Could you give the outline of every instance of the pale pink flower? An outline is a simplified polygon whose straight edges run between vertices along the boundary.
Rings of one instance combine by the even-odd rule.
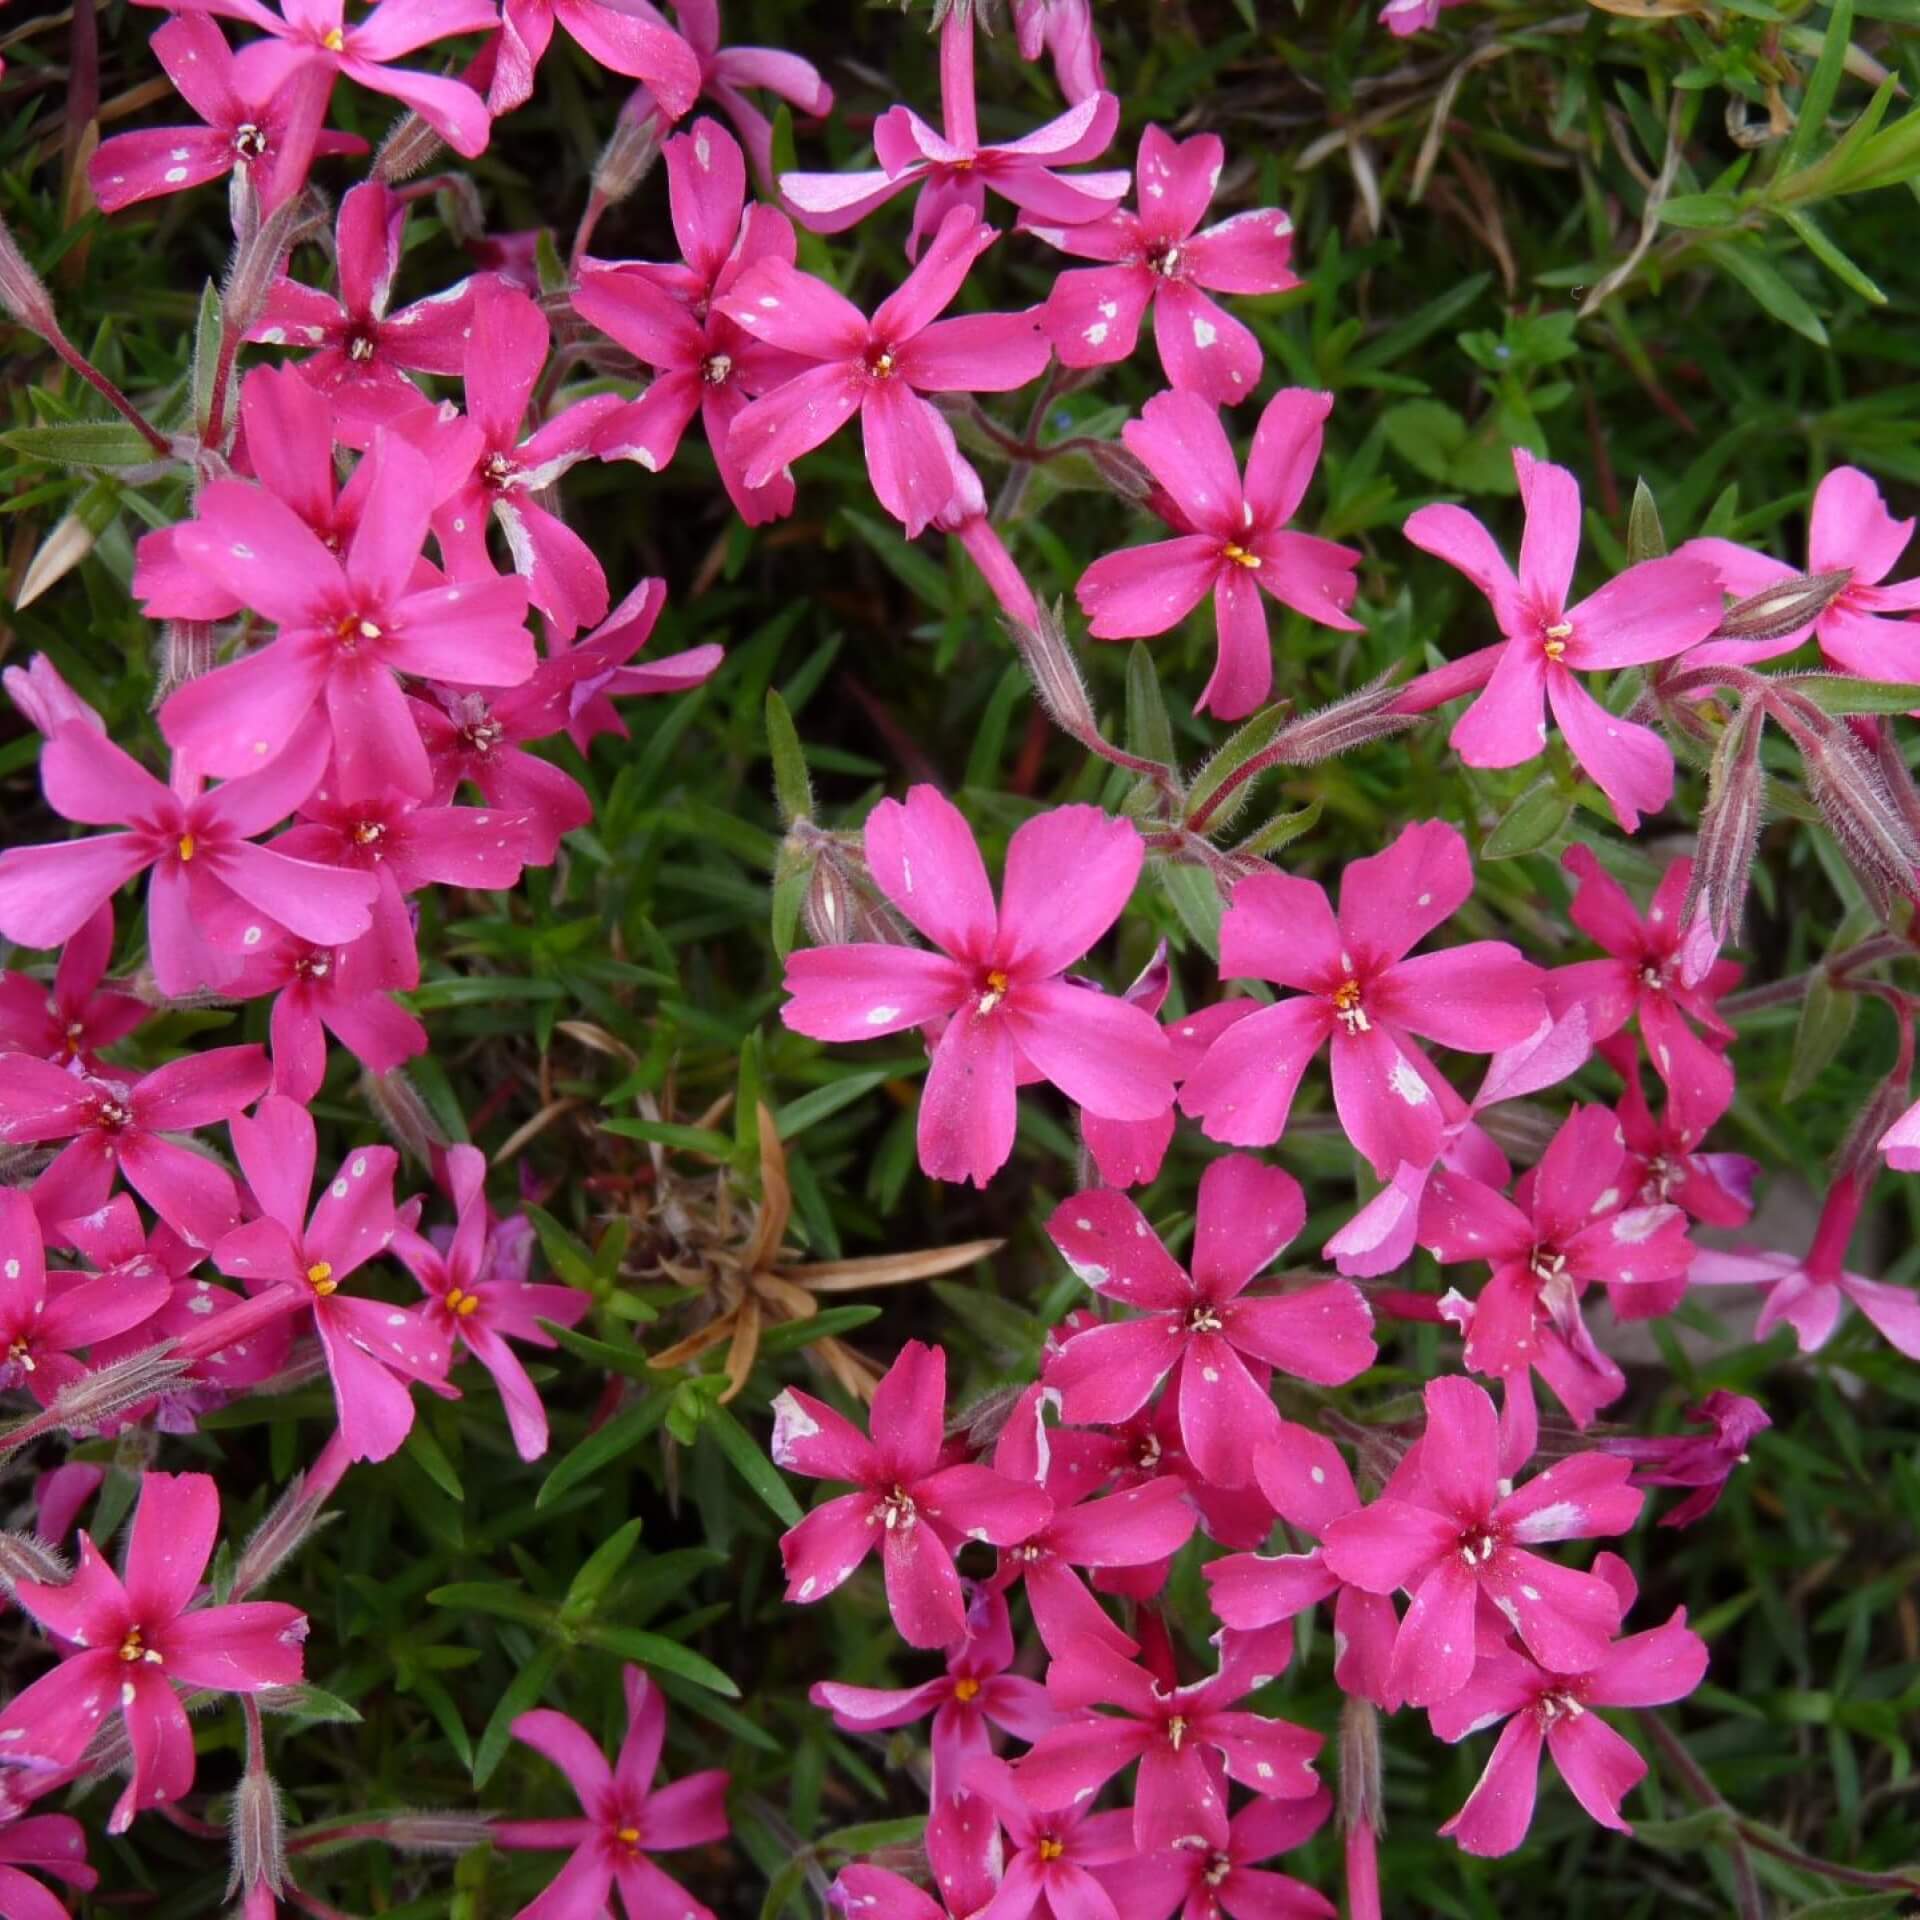
[[[1378,21],[1397,37],[1405,38],[1435,27],[1443,10],[1462,3],[1462,0],[1388,0],[1377,16]]]
[[[1099,39],[1093,25],[1091,0],[1013,0],[1016,43],[1023,59],[1038,60],[1044,51],[1051,56],[1055,77],[1064,97],[1075,106],[1102,90],[1105,84]]]
[[[97,1067],[99,1053],[131,1034],[154,1010],[136,996],[102,985],[114,945],[114,922],[111,904],[103,903],[65,940],[51,984],[13,969],[0,975],[0,1051],[21,1051],[64,1066]]]

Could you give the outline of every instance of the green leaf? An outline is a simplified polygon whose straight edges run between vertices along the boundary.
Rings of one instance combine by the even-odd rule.
[[[810,781],[804,753],[787,704],[777,689],[768,688],[765,704],[766,727],[773,768],[775,796],[784,825],[812,817],[813,803]]]
[[[675,1674],[693,1684],[728,1698],[740,1698],[740,1689],[723,1671],[700,1655],[663,1635],[642,1630],[595,1625],[582,1632],[582,1640],[629,1661]]]
[[[824,1309],[810,1318],[781,1323],[763,1330],[759,1348],[763,1355],[772,1356],[798,1349],[817,1340],[851,1332],[870,1324],[881,1316],[881,1309],[869,1304]]]
[[[860,1855],[869,1854],[884,1848],[912,1846],[920,1842],[925,1830],[927,1816],[917,1815],[850,1825],[823,1835],[816,1843],[816,1851]]]
[[[430,1590],[424,1597],[428,1604],[509,1619],[545,1630],[553,1624],[554,1610],[550,1605],[527,1594],[517,1586],[502,1582],[459,1582]]]
[[[1275,702],[1254,715],[1223,743],[1198,772],[1187,796],[1186,818],[1190,821],[1202,813],[1208,803],[1243,768],[1271,745],[1293,716],[1289,702]],[[1237,797],[1224,805],[1209,823],[1210,831],[1223,824],[1244,800],[1249,781],[1242,784]]]
[[[1304,808],[1274,815],[1266,824],[1237,844],[1235,851],[1240,854],[1263,857],[1273,854],[1308,832],[1318,823],[1323,811],[1323,802],[1317,798]]]
[[[1218,960],[1220,928],[1225,906],[1210,870],[1198,865],[1162,860],[1156,867],[1162,885],[1177,914],[1191,936],[1212,959]]]
[[[1819,347],[1826,348],[1830,342],[1824,323],[1766,255],[1749,242],[1722,240],[1706,243],[1704,252],[1745,288],[1763,310]]]
[[[922,603],[943,615],[953,611],[951,585],[946,571],[928,558],[926,554],[906,541],[897,526],[884,524],[850,507],[841,508],[841,516],[895,577]]]
[[[601,1131],[703,1155],[723,1162],[731,1160],[734,1144],[729,1137],[716,1131],[675,1123],[618,1118],[600,1122]]]
[[[1468,436],[1467,424],[1458,412],[1438,400],[1418,399],[1399,403],[1382,414],[1379,425],[1389,444],[1414,470],[1443,485],[1451,482],[1455,458],[1464,447]]]
[[[1781,676],[1779,684],[1810,700],[1830,714],[1887,714],[1908,713],[1920,704],[1920,690],[1912,685],[1874,682],[1841,675],[1817,674]]]
[[[640,1539],[644,1521],[636,1516],[620,1527],[583,1562],[570,1584],[561,1608],[561,1617],[569,1622],[578,1622],[588,1618],[631,1556]]]
[[[1634,1821],[1635,1836],[1638,1841],[1664,1852],[1693,1852],[1733,1833],[1733,1816],[1729,1808],[1707,1807],[1674,1819]]]
[[[222,300],[217,286],[210,279],[204,286],[197,313],[191,372],[191,417],[195,433],[204,441],[211,423],[224,329]],[[223,424],[232,427],[235,368],[231,361],[226,370],[227,393],[221,397]]]
[[[458,1473],[439,1444],[422,1420],[415,1420],[405,1443],[405,1452],[449,1498],[457,1502],[464,1502],[464,1493]]]
[[[1129,652],[1126,680],[1126,737],[1129,750],[1137,756],[1173,768],[1175,752],[1171,724],[1151,652],[1143,642],[1136,641]]]
[[[1774,176],[1783,180],[1798,170],[1832,110],[1844,68],[1853,26],[1853,0],[1833,0],[1819,58],[1805,88],[1793,129],[1779,155]]]
[[[666,1414],[670,1395],[658,1390],[616,1416],[561,1459],[543,1481],[534,1501],[537,1508],[547,1507],[565,1493],[636,1449]]]
[[[1637,481],[1628,521],[1627,550],[1629,564],[1638,564],[1646,560],[1665,556],[1668,551],[1667,541],[1654,496],[1643,477]]]
[[[474,1751],[472,1774],[475,1791],[483,1790],[509,1747],[511,1724],[519,1715],[537,1705],[561,1657],[562,1649],[555,1644],[540,1647],[529,1661],[517,1671],[499,1699]]]
[[[1888,295],[1849,256],[1832,241],[1811,215],[1799,209],[1789,207],[1781,209],[1782,217],[1815,257],[1846,286],[1874,305],[1888,305]]]
[[[1507,859],[1538,852],[1550,845],[1563,831],[1574,806],[1573,797],[1558,787],[1551,774],[1543,774],[1515,800],[1481,845],[1482,858],[1493,860]]]
[[[811,1126],[860,1099],[868,1092],[904,1071],[911,1072],[915,1068],[891,1066],[849,1073],[822,1087],[815,1089],[780,1108],[775,1115],[776,1128],[781,1141],[791,1140]]]
[[[0,445],[35,460],[82,467],[126,467],[152,464],[156,457],[151,444],[130,424],[116,421],[77,421],[22,427],[0,434]]]
[[[1824,976],[1816,976],[1803,1001],[1783,1096],[1789,1106],[1810,1092],[1837,1056],[1851,1030],[1858,1011],[1858,997],[1851,992],[1834,988]]]
[[[293,1685],[263,1689],[254,1696],[264,1712],[301,1718],[314,1723],[360,1724],[364,1718],[349,1702],[319,1687],[306,1683],[298,1683]]]
[[[726,1408],[716,1404],[707,1412],[702,1430],[711,1436],[740,1477],[787,1528],[798,1526],[805,1516],[780,1473],[756,1441]]]
[[[1672,196],[1660,206],[1659,215],[1662,224],[1687,230],[1713,230],[1731,227],[1745,213],[1745,204],[1740,197],[1721,193],[1697,193]]]

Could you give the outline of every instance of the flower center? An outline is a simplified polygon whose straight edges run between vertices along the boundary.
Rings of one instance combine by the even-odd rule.
[[[328,30],[322,37],[320,44],[330,52],[338,53],[344,50],[344,31],[340,28],[336,27]]]
[[[630,1825],[618,1827],[613,1837],[620,1846],[630,1851],[638,1850],[641,1835],[640,1828]]]
[[[868,350],[865,361],[866,369],[874,380],[884,380],[893,377],[896,369],[895,355],[890,347],[875,347]]]
[[[1460,1545],[1461,1559],[1469,1567],[1483,1564],[1491,1558],[1497,1544],[1492,1532],[1483,1531],[1476,1535],[1463,1536]]]
[[[1658,963],[1650,962],[1642,966],[1639,977],[1642,984],[1649,989],[1655,991],[1663,991],[1666,984],[1664,968]]]
[[[306,1270],[306,1277],[315,1294],[324,1297],[336,1292],[338,1283],[332,1276],[333,1271],[330,1263],[324,1260],[311,1263]]]
[[[449,1287],[444,1303],[448,1311],[459,1317],[466,1318],[474,1314],[480,1306],[480,1297],[457,1286]]]
[[[369,820],[356,823],[351,830],[351,837],[355,845],[363,848],[375,845],[382,839],[386,830],[383,823]]]
[[[1161,1459],[1161,1446],[1156,1435],[1149,1433],[1141,1440],[1136,1451],[1135,1462],[1137,1469],[1148,1472],[1156,1471]]]
[[[497,488],[504,486],[512,471],[512,464],[505,453],[496,451],[488,455],[480,464],[479,471],[482,478],[486,483]]]
[[[1260,569],[1262,561],[1259,555],[1235,543],[1230,542],[1223,548],[1223,558],[1247,570],[1256,571]]]
[[[1357,978],[1349,977],[1338,986],[1331,997],[1337,1017],[1351,1035],[1370,1031],[1370,1022],[1361,1004],[1362,988]]]
[[[1535,1246],[1530,1257],[1530,1269],[1536,1278],[1545,1281],[1553,1281],[1565,1274],[1567,1267],[1566,1255],[1546,1246]]]
[[[95,1124],[105,1129],[116,1130],[131,1126],[134,1118],[131,1108],[120,1100],[110,1097],[102,1097],[95,1105]]]
[[[1549,660],[1558,660],[1564,656],[1567,642],[1571,637],[1574,630],[1571,622],[1562,619],[1544,627],[1544,653]]]
[[[1040,1840],[1036,1849],[1037,1856],[1043,1863],[1060,1859],[1065,1853],[1064,1841],[1048,1835]]]
[[[235,130],[232,141],[235,154],[244,159],[256,159],[264,156],[267,149],[267,136],[259,126],[249,123],[242,125]]]
[[[189,862],[194,858],[196,850],[196,840],[190,832],[181,836],[177,844],[178,857],[183,862]]]
[[[345,351],[348,359],[356,364],[364,365],[373,359],[375,352],[375,342],[370,332],[360,331],[354,333],[347,342]]]
[[[323,980],[329,975],[331,967],[331,956],[327,950],[315,949],[298,958],[294,964],[294,972],[298,977],[313,980]]]
[[[1544,1723],[1550,1725],[1561,1718],[1576,1718],[1584,1714],[1586,1710],[1582,1703],[1569,1692],[1562,1691],[1543,1695],[1537,1703]]]
[[[971,1677],[963,1677],[956,1681],[953,1688],[953,1697],[960,1702],[971,1702],[981,1691],[981,1681]]]
[[[1233,1863],[1230,1857],[1223,1852],[1215,1852],[1211,1857],[1203,1875],[1206,1884],[1213,1887],[1219,1886],[1232,1870]]]
[[[27,1337],[23,1335],[13,1340],[7,1350],[7,1358],[24,1372],[31,1373],[36,1370]]]
[[[990,1015],[1004,998],[1010,986],[1009,976],[1003,970],[995,969],[986,974],[985,990],[978,1000],[976,1010],[978,1016]]]
[[[1187,1732],[1187,1722],[1183,1716],[1176,1715],[1169,1718],[1165,1725],[1166,1736],[1170,1747],[1175,1752],[1179,1751]]]
[[[733,369],[733,361],[730,355],[723,352],[716,352],[705,359],[702,364],[702,378],[706,384],[717,387],[725,384],[731,376]]]
[[[118,1651],[120,1660],[129,1664],[140,1662],[158,1665],[162,1663],[162,1657],[157,1651],[145,1646],[141,1626],[135,1625],[129,1628]]]
[[[1209,1334],[1219,1332],[1223,1324],[1217,1311],[1213,1306],[1203,1304],[1192,1309],[1186,1323],[1187,1331],[1194,1334]]]
[[[383,629],[373,621],[357,613],[342,616],[336,623],[335,632],[343,651],[353,653],[361,640],[379,640],[383,635]]]
[[[878,1513],[886,1530],[906,1532],[917,1523],[917,1510],[913,1499],[897,1485],[882,1501]]]
[[[490,717],[486,717],[472,723],[462,730],[462,738],[470,751],[483,756],[489,753],[504,739],[504,729],[500,723]]]
[[[1146,264],[1151,272],[1163,278],[1171,279],[1178,276],[1181,262],[1181,251],[1177,242],[1159,241],[1150,245],[1146,259]]]

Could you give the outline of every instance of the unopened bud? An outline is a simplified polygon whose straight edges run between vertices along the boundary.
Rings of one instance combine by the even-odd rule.
[[[407,178],[420,171],[439,156],[443,144],[439,135],[419,114],[410,112],[397,121],[378,150],[372,170],[372,177],[390,184]]]
[[[162,1342],[87,1373],[61,1387],[48,1410],[49,1424],[76,1435],[86,1435],[172,1387],[187,1371],[188,1361],[176,1352],[173,1341]]]
[[[8,667],[0,675],[0,681],[17,709],[35,728],[50,738],[63,725],[78,723],[104,735],[106,728],[102,716],[66,683],[49,656],[33,655],[24,667]]]
[[[316,1484],[316,1473],[296,1476],[247,1541],[236,1564],[232,1584],[232,1595],[239,1600],[266,1584],[276,1570],[332,1517],[320,1514],[320,1507],[334,1490],[333,1484]]]
[[[814,862],[802,910],[811,940],[820,945],[858,943],[911,944],[908,934],[875,896],[867,877],[857,840],[812,828],[807,830]]]
[[[1362,1830],[1375,1837],[1386,1830],[1377,1710],[1371,1701],[1351,1692],[1343,1699],[1338,1741],[1338,1804],[1341,1826],[1348,1834]]]
[[[1810,626],[1852,582],[1851,568],[1793,577],[1733,604],[1726,610],[1712,638],[1746,641],[1766,641],[1780,638],[1802,627]]]
[[[283,1891],[287,1872],[284,1845],[284,1818],[277,1786],[263,1767],[249,1767],[235,1792],[229,1824],[231,1862],[226,1892],[230,1898],[236,1891],[250,1892],[263,1885],[277,1895]]]
[[[0,1530],[0,1582],[10,1594],[18,1581],[24,1580],[43,1585],[65,1585],[71,1577],[71,1568],[58,1550],[35,1534]]]
[[[489,1814],[455,1810],[402,1811],[385,1819],[383,1837],[389,1846],[404,1852],[451,1854],[461,1853],[490,1838]]]
[[[1008,630],[1045,711],[1064,732],[1084,741],[1090,736],[1098,737],[1097,720],[1067,637],[1059,605],[1035,605],[1031,627],[1009,621]]]
[[[1274,757],[1285,764],[1304,765],[1315,764],[1402,731],[1413,724],[1416,715],[1399,709],[1399,689],[1389,685],[1385,675],[1317,712],[1291,720],[1276,738],[1273,749]]]
[[[1743,702],[1721,737],[1709,768],[1708,796],[1701,816],[1691,883],[1682,918],[1690,929],[1704,914],[1708,938],[1721,945],[1738,939],[1748,882],[1764,811],[1764,778],[1759,755],[1766,711],[1758,702]],[[1697,931],[1689,937],[1697,943],[1702,937]]]
[[[361,1088],[381,1123],[392,1138],[421,1166],[431,1166],[435,1152],[447,1146],[446,1135],[405,1073],[397,1068],[382,1074],[369,1071],[362,1076]]]
[[[621,203],[637,189],[658,161],[662,145],[663,129],[660,117],[644,90],[638,90],[618,117],[614,131],[595,163],[591,184],[594,192],[608,207]]]
[[[288,253],[301,241],[324,226],[327,215],[325,202],[316,191],[309,189],[259,220],[250,220],[238,234],[221,294],[223,327],[232,337],[242,337],[257,324]]]
[[[1914,894],[1920,859],[1920,845],[1875,765],[1849,728],[1808,701],[1775,688],[1770,707],[1799,747],[1808,790],[1841,852],[1883,919],[1889,916],[1895,900]]]
[[[1132,502],[1146,502],[1155,490],[1155,484],[1144,464],[1121,444],[1113,441],[1097,440],[1084,449],[1097,473],[1115,493]]]
[[[22,325],[44,338],[53,339],[60,334],[50,296],[38,275],[28,263],[4,220],[0,220],[0,305]]]
[[[211,671],[215,657],[213,623],[205,621],[169,619],[163,622],[156,679],[155,704],[176,688]]]

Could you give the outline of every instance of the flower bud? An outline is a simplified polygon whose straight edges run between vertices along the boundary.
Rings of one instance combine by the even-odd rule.
[[[64,515],[37,548],[24,573],[14,601],[16,609],[24,609],[44,594],[91,553],[99,535],[99,528],[91,523],[91,516],[77,508]]]
[[[662,148],[663,129],[659,114],[649,103],[636,114],[631,108],[647,97],[638,91],[616,120],[615,130],[596,161],[591,182],[594,193],[607,206],[616,205],[628,198],[639,186],[657,162]]]
[[[263,1767],[251,1766],[244,1773],[233,1800],[229,1823],[231,1862],[226,1891],[229,1897],[239,1890],[249,1893],[263,1885],[277,1895],[283,1891],[287,1872],[284,1845],[284,1821],[278,1789]]]
[[[155,694],[156,703],[178,687],[209,672],[214,664],[214,629],[211,621],[169,620],[163,622]]]
[[[1059,603],[1051,607],[1036,604],[1031,627],[1008,621],[1008,630],[1045,711],[1063,731],[1080,740],[1098,736],[1097,720],[1067,637]]]
[[[333,1517],[321,1515],[319,1509],[336,1487],[340,1473],[323,1471],[326,1454],[306,1474],[296,1475],[247,1541],[235,1565],[231,1595],[238,1601],[264,1585],[281,1564]]]
[[[1401,690],[1389,685],[1385,675],[1317,712],[1291,720],[1274,741],[1273,755],[1285,764],[1311,765],[1405,730],[1414,723],[1415,715],[1399,708]]]
[[[396,1068],[380,1075],[369,1071],[362,1075],[361,1088],[387,1133],[421,1166],[431,1166],[436,1152],[448,1145],[444,1132],[403,1070]]]
[[[1154,491],[1155,484],[1143,463],[1120,443],[1097,439],[1084,448],[1099,477],[1119,496],[1133,503],[1145,502]]]
[[[383,1821],[385,1843],[403,1852],[457,1854],[486,1841],[490,1837],[489,1818],[485,1813],[456,1810],[399,1811]]]
[[[23,326],[44,338],[52,339],[60,333],[49,294],[37,274],[28,263],[4,220],[0,220],[0,305]]]
[[[1711,638],[1766,642],[1812,624],[1852,582],[1851,568],[1795,577],[1775,584],[1728,607]]]
[[[1341,1827],[1349,1834],[1363,1830],[1373,1836],[1385,1831],[1385,1821],[1377,1708],[1358,1694],[1348,1694],[1343,1701],[1338,1741],[1338,1805]]]
[[[442,150],[441,138],[419,114],[408,112],[396,122],[376,153],[371,177],[390,184],[408,178],[430,164]]]
[[[242,337],[257,324],[286,256],[301,240],[324,226],[327,216],[325,202],[311,188],[256,222],[251,219],[238,234],[221,295],[223,329],[234,338]]]
[[[1764,809],[1764,778],[1759,757],[1766,709],[1756,702],[1743,702],[1721,737],[1709,768],[1707,800],[1701,815],[1692,879],[1683,914],[1696,959],[1706,941],[1724,945],[1738,938],[1749,877]],[[1703,935],[1695,925],[1703,914],[1707,928]]]
[[[58,1550],[35,1534],[0,1530],[0,1583],[10,1594],[19,1580],[27,1580],[38,1584],[58,1586],[66,1584],[71,1578],[71,1569]]]
[[[1920,861],[1920,844],[1875,766],[1850,729],[1807,700],[1776,687],[1770,692],[1770,709],[1790,733],[1800,751],[1808,791],[1847,862],[1883,919],[1888,918],[1895,900],[1913,895]]]
[[[187,1372],[188,1360],[176,1352],[173,1341],[160,1343],[93,1370],[60,1388],[48,1410],[48,1424],[76,1435],[89,1434],[170,1387]]]
[[[103,734],[106,730],[104,719],[67,684],[48,655],[33,655],[24,667],[8,667],[0,675],[0,683],[16,708],[39,731],[50,738],[60,726],[77,723]]]

